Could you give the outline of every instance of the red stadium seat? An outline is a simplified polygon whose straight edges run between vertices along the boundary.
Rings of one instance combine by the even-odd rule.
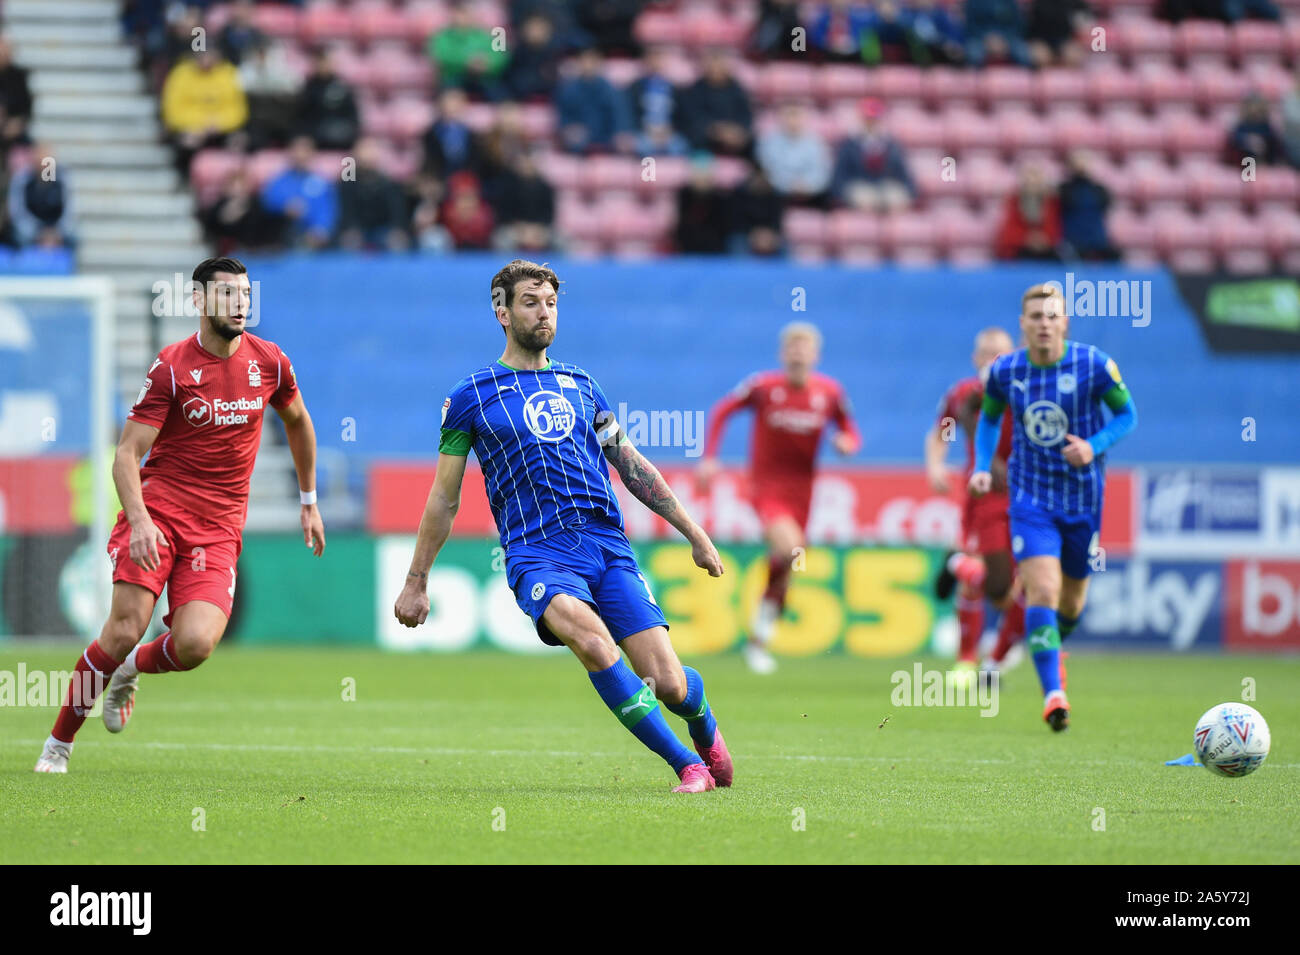
[[[996,131],[996,146],[1009,153],[1014,153],[1033,148],[1050,149],[1049,133],[1044,122],[1026,106],[1016,103],[1005,103],[997,109],[991,118],[991,123]]]
[[[1050,141],[1054,148],[1064,151],[1087,147],[1104,149],[1109,141],[1109,128],[1104,119],[1079,109],[1051,110],[1038,130],[1038,135]]]
[[[1205,222],[1185,211],[1174,209],[1170,209],[1154,213],[1150,218],[1155,231],[1155,247],[1165,256],[1176,250],[1189,249],[1209,250],[1213,245]]]
[[[1184,159],[1178,174],[1187,182],[1191,196],[1201,203],[1230,203],[1237,207],[1242,206],[1249,197],[1252,184],[1241,181],[1240,169],[1209,157]]]
[[[1214,253],[1207,249],[1191,248],[1173,250],[1167,255],[1166,260],[1170,268],[1177,272],[1194,274],[1214,272],[1216,268],[1216,262]]]
[[[558,191],[579,189],[583,176],[581,159],[559,151],[547,151],[537,154],[537,165],[544,178]]]
[[[443,28],[449,20],[449,11],[441,0],[405,0],[403,7],[408,27],[408,38],[419,41],[422,46],[433,33]]]
[[[922,73],[916,66],[902,65],[884,65],[869,71],[870,93],[879,97],[892,104],[902,100],[922,101],[924,89]]]
[[[1250,88],[1259,92],[1272,102],[1276,102],[1294,85],[1294,74],[1277,63],[1250,63],[1243,71]]]
[[[907,210],[881,217],[880,222],[881,237],[883,244],[893,251],[896,257],[906,252],[913,253],[924,252],[930,261],[936,258],[939,245],[939,230],[937,222],[927,213],[919,210]]]
[[[358,0],[351,9],[356,35],[369,40],[390,39],[408,39],[410,32],[409,22],[404,12],[394,7],[385,0]]]
[[[774,102],[784,100],[808,100],[814,96],[814,68],[804,64],[784,63],[768,63],[757,70],[755,86],[751,90],[763,102]]]
[[[1183,157],[1189,154],[1218,154],[1223,148],[1225,137],[1225,130],[1195,113],[1171,110],[1162,115],[1160,124],[1162,129],[1166,151]]]
[[[829,256],[826,250],[820,243],[809,243],[789,242],[789,257],[799,264],[816,265],[826,262]]]
[[[1203,107],[1212,107],[1227,103],[1239,103],[1250,87],[1250,80],[1248,75],[1240,71],[1219,65],[1209,64],[1198,64],[1191,69],[1197,104]]]
[[[720,46],[730,48],[741,48],[752,29],[752,18],[729,15],[715,7],[700,6],[687,9],[684,21],[685,30],[684,37],[687,43],[697,46]],[[752,13],[754,8],[746,6],[743,10]]]
[[[1102,25],[1106,31],[1107,53],[1120,52],[1132,62],[1154,62],[1158,60],[1169,61],[1175,52],[1175,30],[1169,23],[1151,18],[1139,17],[1113,21]]]
[[[1121,153],[1142,152],[1155,153],[1164,149],[1164,135],[1162,129],[1147,116],[1125,107],[1119,107],[1106,112],[1103,117],[1103,121],[1108,131],[1108,142],[1112,149]]]
[[[998,124],[990,117],[961,105],[957,105],[940,116],[946,133],[944,137],[946,147],[955,151],[974,149],[994,150],[1000,147]]]
[[[1112,240],[1119,248],[1126,250],[1152,252],[1156,247],[1156,231],[1154,225],[1148,218],[1134,213],[1128,209],[1117,209],[1110,214],[1107,221],[1108,230]]]
[[[1293,208],[1274,207],[1270,210],[1266,209],[1259,218],[1265,233],[1268,249],[1276,257],[1281,259],[1291,253],[1300,253],[1300,214]]]
[[[684,37],[683,21],[675,12],[650,8],[641,13],[635,21],[634,36],[643,44],[652,45],[681,43]]]
[[[1271,256],[1266,251],[1257,249],[1242,249],[1223,252],[1221,256],[1224,270],[1232,274],[1251,275],[1264,275],[1270,273],[1273,269]]]
[[[1176,27],[1176,48],[1187,62],[1211,60],[1225,63],[1231,50],[1232,39],[1227,26],[1220,22],[1205,20],[1186,20]]]
[[[288,165],[287,154],[281,150],[262,150],[249,157],[247,168],[251,178],[258,189],[262,188],[266,182]]]
[[[564,234],[580,241],[598,241],[601,237],[602,228],[597,203],[584,201],[578,194],[568,191],[559,191],[556,200],[556,226]]]
[[[622,89],[641,77],[644,71],[639,61],[627,58],[610,58],[603,63],[602,74],[613,86]]]
[[[938,109],[947,109],[954,104],[974,102],[977,98],[977,84],[973,81],[970,71],[951,67],[933,67],[922,73],[922,96],[931,107]]]
[[[1197,90],[1190,74],[1183,70],[1174,68],[1160,63],[1142,63],[1137,70],[1141,98],[1148,106],[1157,107],[1168,102],[1189,103],[1194,101]]]
[[[379,89],[426,93],[433,87],[434,66],[426,56],[399,50],[375,48],[367,60],[368,70],[371,84]]]
[[[1031,97],[1036,104],[1049,110],[1054,110],[1063,104],[1080,104],[1088,101],[1088,82],[1086,74],[1079,70],[1053,67],[1039,71],[1031,76]]]
[[[557,116],[555,108],[547,103],[531,103],[521,105],[522,122],[525,134],[530,141],[539,141],[548,142],[554,137],[557,126]]]
[[[818,69],[814,75],[814,95],[825,102],[843,99],[856,101],[867,95],[870,87],[869,72],[861,67],[850,65],[828,64]]]
[[[1243,61],[1260,54],[1266,54],[1280,60],[1287,48],[1286,30],[1280,28],[1278,24],[1251,20],[1242,20],[1233,25],[1231,32],[1231,48],[1234,54]]]
[[[1287,53],[1293,59],[1300,59],[1300,17],[1292,16],[1283,23],[1282,27],[1286,37]]]
[[[388,109],[390,135],[396,138],[410,140],[418,139],[433,123],[435,111],[432,103],[425,99],[409,97],[404,97],[389,102]]]
[[[838,249],[858,247],[879,247],[881,240],[881,230],[879,218],[875,214],[854,210],[835,210],[828,215],[828,241]]]
[[[815,209],[791,208],[785,212],[783,220],[783,233],[788,242],[804,245],[826,246],[829,240],[829,224],[827,214]]]
[[[964,157],[958,159],[957,180],[964,185],[964,191],[967,196],[991,201],[999,205],[1016,187],[1016,173],[1005,161],[995,158],[977,156],[968,158]]]
[[[299,26],[302,37],[309,42],[316,43],[326,40],[342,39],[354,36],[354,27],[352,15],[347,8],[332,2],[314,2],[303,11]]]
[[[269,35],[283,40],[296,37],[301,29],[301,12],[298,8],[276,4],[257,4],[254,9],[254,20],[259,29]]]
[[[1267,203],[1288,203],[1293,205],[1300,202],[1300,173],[1290,167],[1278,165],[1269,166],[1259,165],[1256,169],[1256,180],[1252,183],[1246,183],[1248,194],[1255,203],[1261,206]],[[1237,171],[1236,167],[1228,168]]]
[[[190,169],[190,182],[200,206],[214,201],[224,184],[233,172],[244,165],[244,156],[237,152],[210,148],[199,151],[194,157]]]
[[[1016,103],[1029,103],[1033,94],[1033,84],[1030,73],[1023,68],[1012,66],[991,66],[979,71],[975,74],[979,98],[987,104],[992,105],[1008,101]]]
[[[1119,104],[1135,104],[1141,100],[1141,83],[1135,71],[1107,63],[1105,68],[1095,68],[1084,72],[1087,86],[1087,95],[1089,103],[1095,107]]]
[[[902,107],[889,110],[885,123],[890,133],[907,148],[940,148],[944,146],[946,138],[946,127],[943,120],[931,113],[916,109]]]

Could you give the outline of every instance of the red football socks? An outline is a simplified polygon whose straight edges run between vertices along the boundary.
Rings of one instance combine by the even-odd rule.
[[[135,663],[137,670],[141,673],[154,674],[180,671],[189,669],[181,664],[170,630],[161,636],[149,643],[141,646],[136,650]]]
[[[83,653],[77,662],[69,688],[52,729],[52,736],[62,742],[71,743],[93,707],[95,700],[102,691],[112,673],[119,665],[118,661],[112,659],[95,640]]]

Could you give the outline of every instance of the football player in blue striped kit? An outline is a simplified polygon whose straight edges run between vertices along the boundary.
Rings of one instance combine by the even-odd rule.
[[[976,458],[968,489],[977,496],[991,489],[990,463],[995,451],[1003,409],[1010,403],[1014,425],[1012,454],[1008,466],[1009,511],[1013,551],[1026,592],[1025,634],[1044,693],[1044,719],[1055,732],[1068,728],[1070,707],[1060,677],[1060,642],[1076,627],[1084,606],[1092,558],[1098,545],[1107,449],[1137,426],[1136,410],[1114,360],[1098,348],[1067,339],[1069,321],[1059,286],[1034,285],[1023,294],[1020,326],[1027,346],[998,358],[990,368],[975,438]],[[1107,421],[1102,406],[1111,412]]]
[[[715,578],[724,573],[720,557],[706,533],[691,519],[659,473],[625,437],[599,384],[581,368],[547,358],[556,333],[559,280],[551,268],[517,259],[498,272],[491,284],[493,311],[507,338],[502,357],[459,381],[444,404],[437,471],[420,525],[413,561],[393,612],[409,628],[424,622],[429,612],[427,573],[449,533],[458,505],[467,456],[472,449],[482,466],[486,490],[505,555],[507,581],[545,644],[568,647],[584,666],[600,698],[633,735],[670,765],[681,781],[673,792],[700,792],[732,784],[733,763],[705,696],[702,678],[694,668],[681,666],[668,637],[666,621],[635,561],[609,474],[612,464],[630,493],[677,529],[691,545],[694,563]],[[668,726],[659,704],[685,721],[696,752],[686,748]]]

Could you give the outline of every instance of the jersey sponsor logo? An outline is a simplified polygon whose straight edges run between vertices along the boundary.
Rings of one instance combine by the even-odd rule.
[[[1023,416],[1023,423],[1026,435],[1030,441],[1041,447],[1051,447],[1063,442],[1068,430],[1068,417],[1060,406],[1050,400],[1041,400],[1028,405]]]
[[[825,419],[823,414],[815,411],[796,409],[775,409],[766,415],[767,423],[773,427],[788,431],[804,434],[819,431],[824,425]]]
[[[261,372],[256,360],[253,359],[248,362],[248,382],[250,387],[261,387]]]
[[[146,377],[135,402],[136,405],[141,404],[152,385],[152,378]]]
[[[188,400],[182,407],[186,421],[193,427],[200,427],[211,422],[212,408],[208,401],[199,397],[195,397]]]
[[[1064,373],[1059,376],[1057,382],[1058,391],[1063,394],[1072,394],[1076,389],[1077,383],[1074,375],[1069,373]]]
[[[202,383],[201,382],[202,369],[191,369],[190,374],[196,384]]]
[[[183,405],[183,411],[187,422],[194,427],[201,427],[208,424],[223,426],[248,424],[251,416],[245,412],[261,411],[264,407],[263,400],[260,396],[254,399],[240,398],[234,400],[214,399],[211,403],[200,397],[193,397]]]
[[[577,385],[572,377],[566,374],[556,374],[556,381],[559,386],[577,389]]]
[[[550,442],[558,442],[566,438],[572,433],[577,417],[575,410],[567,398],[553,391],[542,390],[530,395],[524,406],[524,420],[531,433],[540,440]]]

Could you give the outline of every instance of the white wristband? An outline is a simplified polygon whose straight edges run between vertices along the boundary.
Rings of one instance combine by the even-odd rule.
[[[300,490],[300,501],[303,506],[315,505],[317,501],[317,493],[315,490],[307,491]]]

